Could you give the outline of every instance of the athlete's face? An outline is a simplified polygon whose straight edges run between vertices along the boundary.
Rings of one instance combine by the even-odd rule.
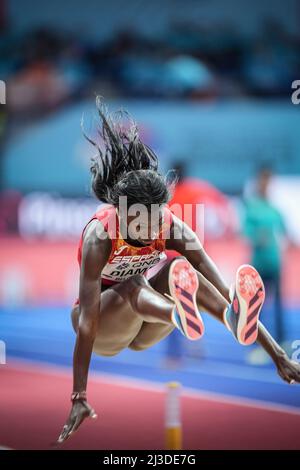
[[[127,229],[129,238],[133,239],[146,246],[151,244],[155,239],[157,239],[162,226],[163,218],[163,214],[161,210],[153,210],[152,213],[148,211],[144,213],[138,214],[133,216],[127,215]]]

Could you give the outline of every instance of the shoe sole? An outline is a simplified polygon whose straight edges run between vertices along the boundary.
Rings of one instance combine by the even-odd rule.
[[[258,333],[258,327],[259,315],[265,299],[265,291],[263,282],[259,274],[254,267],[247,265],[242,265],[238,270],[236,276],[236,283],[233,304],[233,311],[237,314],[239,314],[237,329],[237,338],[240,343],[244,345],[248,345],[252,344],[256,341]]]
[[[173,261],[170,267],[168,281],[170,294],[175,303],[181,324],[179,328],[186,337],[191,340],[197,340],[204,334],[204,325],[196,303],[196,295],[199,284],[197,275],[195,271],[188,261],[180,259]]]

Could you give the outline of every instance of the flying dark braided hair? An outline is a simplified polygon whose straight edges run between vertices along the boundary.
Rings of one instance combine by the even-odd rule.
[[[92,189],[96,197],[103,202],[118,206],[120,196],[127,196],[127,207],[135,203],[144,204],[147,208],[152,204],[165,204],[170,200],[176,181],[176,175],[168,173],[166,177],[159,173],[157,156],[140,138],[137,125],[126,111],[122,110],[115,113],[109,113],[101,97],[96,97],[96,104],[101,123],[99,133],[101,142],[98,144],[84,133],[85,138],[97,149],[97,155],[91,159]]]

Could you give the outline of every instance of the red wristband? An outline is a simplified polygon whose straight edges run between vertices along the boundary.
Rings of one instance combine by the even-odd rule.
[[[80,392],[73,392],[71,395],[71,400],[72,402],[80,400],[87,400],[87,393],[84,391]]]

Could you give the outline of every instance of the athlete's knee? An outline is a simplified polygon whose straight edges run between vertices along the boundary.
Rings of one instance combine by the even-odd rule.
[[[128,300],[133,310],[138,311],[138,300],[141,290],[147,287],[149,287],[149,283],[145,277],[145,276],[139,274],[131,277],[126,284],[126,290],[128,293]]]
[[[132,295],[132,291],[136,289],[136,288],[140,288],[144,287],[149,286],[149,282],[147,280],[143,275],[139,274],[135,274],[126,280],[117,285],[117,290],[123,294],[123,295],[127,293],[129,297],[130,296]]]
[[[144,287],[149,285],[149,284],[145,276],[141,274],[134,274],[129,280],[128,278],[128,283],[133,287]]]

